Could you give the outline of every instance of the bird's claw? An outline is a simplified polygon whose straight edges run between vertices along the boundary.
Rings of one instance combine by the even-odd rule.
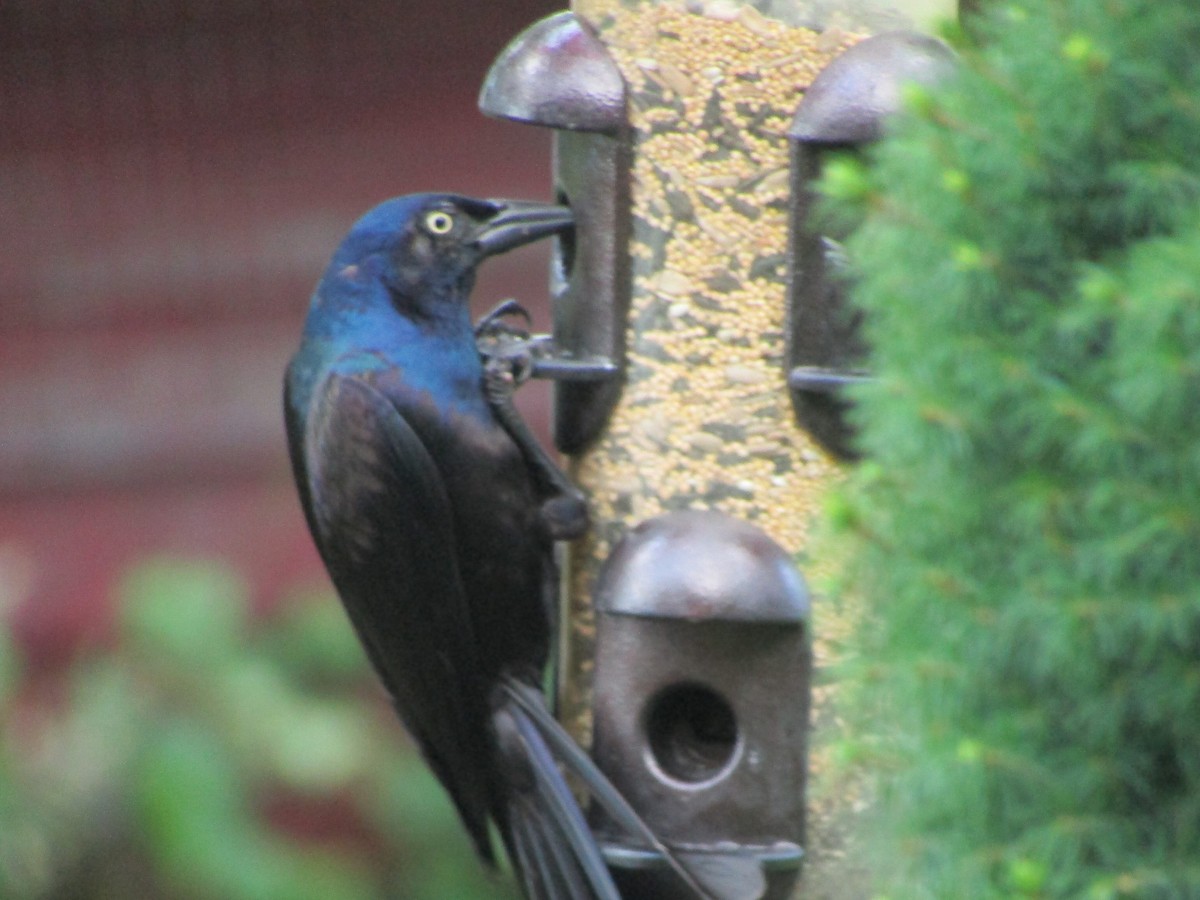
[[[532,376],[535,358],[547,337],[531,335],[529,328],[532,323],[532,316],[517,300],[509,299],[500,303],[477,322],[474,329],[477,347],[484,362],[489,390],[507,389],[509,393]],[[515,325],[510,321],[514,316],[524,320],[524,325]]]
[[[494,409],[498,404],[510,402],[517,386],[523,381],[520,361],[506,356],[490,356],[484,355],[484,389],[490,404]]]
[[[529,338],[529,328],[532,324],[532,316],[517,300],[510,298],[501,302],[481,318],[474,326],[474,331],[477,342],[489,338],[506,337]],[[525,321],[523,329],[512,325],[506,320],[516,315]]]
[[[477,346],[484,365],[486,379],[490,382],[496,380],[505,383],[511,381],[511,389],[523,384],[533,375],[538,357],[542,356],[550,345],[551,339],[546,335],[538,335],[519,337],[508,335],[498,339],[494,333],[488,339],[480,341]]]

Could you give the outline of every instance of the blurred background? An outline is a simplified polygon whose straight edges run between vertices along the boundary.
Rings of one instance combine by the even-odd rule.
[[[408,750],[365,670],[306,533],[287,469],[280,406],[282,371],[297,339],[311,288],[350,222],[375,202],[400,193],[445,189],[486,196],[549,197],[549,135],[538,129],[485,119],[475,108],[482,77],[500,49],[525,26],[561,6],[546,0],[367,0],[351,5],[314,0],[5,0],[0,9],[0,719],[0,897],[504,897],[503,885],[480,877],[441,793]],[[533,246],[485,266],[475,298],[477,312],[510,295],[528,303],[545,329],[547,248]],[[527,417],[545,434],[547,388],[534,384],[520,398]]]

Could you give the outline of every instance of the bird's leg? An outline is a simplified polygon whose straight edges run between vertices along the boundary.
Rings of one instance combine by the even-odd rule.
[[[516,387],[532,370],[532,355],[537,341],[533,339],[517,352],[508,351],[493,355],[484,352],[485,393],[494,415],[520,449],[544,498],[541,509],[543,520],[553,540],[570,540],[580,537],[586,530],[589,523],[585,497],[551,458],[529,429],[513,402]]]
[[[476,341],[485,368],[485,393],[495,416],[521,450],[543,496],[542,516],[550,534],[555,540],[569,540],[578,537],[586,530],[588,523],[586,504],[582,493],[550,457],[531,432],[516,408],[513,399],[516,388],[532,375],[536,355],[548,345],[549,337],[531,335],[528,330],[532,316],[516,300],[507,299],[483,316],[475,326]],[[514,326],[506,320],[514,316],[524,319],[525,327]]]

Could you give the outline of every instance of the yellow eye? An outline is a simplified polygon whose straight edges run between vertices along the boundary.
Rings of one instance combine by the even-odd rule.
[[[453,228],[455,223],[452,215],[444,211],[438,210],[427,213],[424,219],[424,223],[427,230],[434,235],[443,235],[449,233]]]

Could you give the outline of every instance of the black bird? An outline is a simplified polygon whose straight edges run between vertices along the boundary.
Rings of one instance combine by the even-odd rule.
[[[540,689],[552,639],[553,539],[575,534],[582,517],[561,514],[566,506],[531,453],[502,397],[507,372],[486,373],[467,305],[477,266],[485,257],[571,227],[570,210],[556,206],[424,193],[386,201],[360,218],[337,250],[312,299],[301,346],[288,367],[285,385],[286,424],[294,474],[311,533],[354,627],[401,718],[449,793],[482,859],[495,863],[487,826],[495,822],[529,898],[619,898],[589,830],[556,766],[555,758],[577,771],[616,821],[666,852],[549,715]]]

